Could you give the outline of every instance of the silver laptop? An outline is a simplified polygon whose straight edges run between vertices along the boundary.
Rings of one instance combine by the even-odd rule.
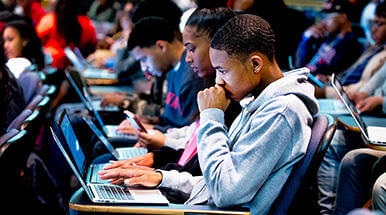
[[[336,91],[339,96],[352,116],[355,122],[358,126],[359,127],[362,134],[362,136],[366,142],[376,145],[386,146],[386,127],[376,126],[367,126],[361,116],[359,111],[357,109],[353,103],[349,98],[347,94],[344,90],[338,79],[336,77],[333,73],[331,82],[333,87]]]
[[[105,125],[95,105],[95,102],[93,105],[93,101],[92,101],[87,89],[84,86],[84,85],[80,88],[77,82],[82,82],[82,80],[78,80],[76,81],[73,76],[76,74],[71,75],[69,71],[65,70],[65,74],[71,85],[73,87],[83,103],[89,112],[93,113],[94,116],[98,122],[99,125],[102,129],[102,131],[106,136],[111,137],[122,137],[130,139],[136,139],[135,135],[130,134],[126,134],[116,131],[117,125]],[[115,108],[118,110],[117,106]],[[80,79],[79,77],[76,79]]]
[[[117,79],[118,77],[117,73],[115,72],[110,72],[112,71],[97,68],[89,64],[85,59],[81,53],[76,47],[74,52],[70,47],[66,47],[64,51],[67,57],[75,67],[76,68],[80,71],[81,71],[83,77],[89,78],[104,79]]]
[[[86,168],[88,164],[86,161],[86,157],[82,149],[74,131],[67,113],[65,108],[62,113],[58,122],[59,129],[61,132],[62,136],[67,144],[67,146],[78,168],[79,172],[83,173],[85,172],[87,182],[98,183],[108,183],[108,180],[101,180],[97,173],[102,170],[109,163],[103,164],[93,164]],[[92,156],[87,156],[90,157]]]
[[[141,155],[145,154],[149,151],[145,148],[131,147],[124,147],[114,148],[111,144],[107,139],[97,127],[92,120],[86,117],[82,117],[93,132],[98,138],[106,147],[109,151],[114,157],[115,159],[120,160],[124,160]]]
[[[89,106],[98,111],[117,111],[120,109],[116,106],[111,106],[103,107],[102,109],[101,104],[100,106],[102,100],[101,96],[94,96],[94,98],[91,97],[91,91],[88,86],[84,82],[76,71],[69,69],[70,70],[65,70],[65,74],[68,80],[71,85],[75,90],[79,96],[82,96],[86,98],[84,99],[81,98],[82,102],[87,102]]]
[[[150,189],[141,187],[133,186],[122,186],[109,184],[105,184],[87,183],[84,179],[84,175],[81,174],[75,166],[55,133],[52,128],[50,128],[52,134],[55,141],[70,167],[79,181],[84,190],[92,202],[99,203],[121,203],[144,204],[159,204],[166,205],[170,202],[166,199],[158,189]]]

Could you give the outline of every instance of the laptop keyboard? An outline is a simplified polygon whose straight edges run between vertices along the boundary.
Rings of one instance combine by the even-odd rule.
[[[133,196],[131,195],[129,191],[121,187],[108,185],[97,185],[95,184],[93,185],[97,193],[101,199],[121,200],[134,200]]]
[[[104,184],[109,183],[109,180],[104,180],[100,179],[100,176],[96,173],[103,170],[105,166],[109,164],[109,163],[106,164],[94,164],[93,167],[93,172],[91,177],[91,181],[89,182],[95,183],[99,183]]]
[[[137,156],[142,155],[147,153],[147,149],[145,148],[128,148],[126,149],[120,150],[118,151],[120,155],[120,157],[122,157],[126,159],[129,159]]]

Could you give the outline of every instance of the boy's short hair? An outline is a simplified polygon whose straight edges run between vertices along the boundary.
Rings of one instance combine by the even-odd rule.
[[[127,45],[127,50],[131,50],[138,46],[141,48],[148,47],[155,45],[156,41],[163,40],[168,42],[172,42],[174,40],[175,36],[173,29],[169,23],[165,19],[158,17],[145,17],[137,22],[134,26],[130,34]]]
[[[212,40],[211,44],[211,48],[226,51],[228,55],[233,56],[238,58],[242,61],[245,61],[252,52],[258,52],[263,54],[267,56],[269,60],[273,61],[275,54],[275,38],[274,33],[267,21],[262,18],[258,16],[246,14],[236,16],[230,20],[216,32]]]

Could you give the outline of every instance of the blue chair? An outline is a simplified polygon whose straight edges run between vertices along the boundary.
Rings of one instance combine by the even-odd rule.
[[[2,171],[2,175],[6,178],[10,180],[14,179],[18,179],[22,172],[26,164],[29,155],[32,151],[32,147],[30,135],[26,130],[22,130],[15,135],[0,146],[0,167]]]
[[[294,214],[298,214],[303,211],[307,214],[315,214],[312,212],[308,213],[305,209],[307,205],[310,211],[316,211],[316,199],[314,195],[316,191],[310,190],[315,187],[317,170],[319,169],[322,160],[330,143],[335,132],[337,123],[336,122],[330,123],[329,118],[322,114],[314,115],[314,121],[312,126],[311,137],[305,156],[294,168],[277,198],[271,208],[269,214],[273,215]]]
[[[32,110],[31,111],[35,109],[39,103],[43,100],[43,96],[39,95],[37,95],[31,100],[33,101],[29,102],[25,108],[26,109]]]
[[[22,73],[18,79],[18,81],[22,87],[26,103],[28,103],[32,101],[32,100],[38,93],[42,83],[41,78],[38,73],[34,72],[28,72],[26,71]]]
[[[7,132],[9,132],[13,129],[21,130],[21,128],[26,118],[27,119],[32,113],[33,112],[29,109],[24,109],[9,125],[7,129]]]
[[[13,137],[19,133],[19,130],[15,129],[11,129],[1,136],[0,137],[0,148],[2,144],[3,144]]]

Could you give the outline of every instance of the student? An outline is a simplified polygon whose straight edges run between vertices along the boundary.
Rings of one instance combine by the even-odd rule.
[[[318,172],[318,182],[319,198],[318,203],[321,209],[321,214],[331,214],[334,210],[334,203],[336,195],[337,177],[340,163],[345,154],[354,149],[365,147],[363,141],[357,141],[361,140],[360,133],[338,129],[335,133],[330,145],[324,157]],[[382,78],[385,72],[385,65],[369,80],[369,82],[360,89],[358,94],[351,94],[351,98],[355,101],[357,107],[364,112],[371,113],[376,113],[377,108],[381,112],[385,110],[383,104],[386,91],[386,86],[383,79],[378,78]],[[373,25],[373,39],[376,41],[383,37],[383,44],[386,38],[386,3],[382,3],[377,6],[376,13],[377,30]]]
[[[183,41],[187,51],[186,60],[198,75],[201,78],[208,78],[211,80],[206,87],[214,86],[215,71],[210,62],[209,55],[209,51],[210,41],[216,30],[222,26],[227,21],[235,15],[230,8],[216,8],[211,10],[205,8],[201,9],[197,9],[189,18],[183,34]],[[179,162],[180,157],[184,150],[186,143],[195,144],[196,132],[199,119],[190,125],[179,128],[168,129],[165,134],[155,130],[152,134],[141,132],[138,135],[138,140],[140,144],[153,150],[146,155],[140,156],[121,162],[115,162],[110,168],[135,163],[139,165],[151,166],[157,168],[161,168],[166,164],[171,168],[172,164],[167,164],[170,163],[178,164],[183,167],[186,162],[190,162],[194,158]],[[225,122],[228,127],[240,111],[239,105],[233,102],[231,107],[227,108]],[[196,171],[186,170],[194,175]],[[201,173],[197,164],[198,171],[200,175]],[[197,160],[197,156],[195,156],[194,160]]]
[[[41,39],[46,53],[50,54],[53,60],[52,66],[59,69],[64,69],[70,64],[63,50],[68,46],[74,49],[74,46],[78,47],[84,56],[87,56],[95,51],[97,40],[94,25],[88,17],[80,14],[80,2],[76,0],[58,0],[55,5],[55,9],[53,13],[49,13],[42,17],[36,26],[36,32]]]
[[[378,210],[384,214],[386,213],[386,192],[384,188],[386,186],[386,182],[382,173],[385,174],[386,169],[385,165],[386,157],[386,151],[376,150],[366,148],[358,149],[351,151],[344,156],[341,163],[338,176],[337,195],[335,203],[335,209],[333,214],[338,215],[344,215],[353,209],[363,207],[371,197],[371,188],[374,187],[373,209]],[[383,191],[381,190],[383,185]]]
[[[303,34],[303,38],[297,47],[295,66],[297,67],[306,66],[315,75],[319,74],[328,75],[335,73],[337,74],[343,71],[357,59],[362,52],[362,46],[358,41],[352,30],[351,19],[351,4],[345,0],[334,0],[330,8],[323,10],[325,16],[322,21],[308,28]],[[348,56],[347,53],[351,53]]]
[[[199,124],[199,120],[186,127],[169,129],[165,134],[155,131],[154,134],[140,133],[138,139],[141,143],[151,149],[149,153],[129,159],[125,161],[115,161],[109,166],[104,169],[108,169],[129,166],[133,164],[166,170],[175,170],[187,172],[194,176],[203,175],[198,162],[196,142],[197,138],[197,131]],[[216,8],[211,10],[204,8],[198,9],[190,16],[184,31],[183,36],[184,45],[187,49],[186,61],[194,68],[200,78],[208,78],[212,80],[207,87],[214,86],[215,71],[210,62],[209,55],[209,51],[210,41],[217,29],[221,27],[227,21],[236,15],[228,8]],[[189,195],[176,191],[161,188],[161,191],[168,197],[170,201],[181,203],[187,200]],[[240,105],[233,101],[225,114],[225,123],[228,127],[240,111]],[[97,158],[93,163],[105,163],[114,158],[109,154]]]
[[[303,157],[311,135],[312,115],[318,111],[312,85],[306,82],[308,71],[305,69],[288,72],[284,77],[274,58],[275,54],[274,49],[275,43],[274,34],[268,23],[261,18],[253,15],[240,15],[233,18],[217,31],[211,42],[210,53],[210,59],[213,66],[216,70],[216,86],[201,91],[197,97],[200,113],[200,124],[197,136],[197,149],[200,166],[204,177],[193,177],[186,172],[168,171],[156,171],[132,168],[128,169],[121,168],[106,170],[102,173],[102,178],[124,178],[125,184],[139,184],[151,187],[157,186],[180,190],[191,195],[186,204],[209,204],[223,207],[241,204],[251,209],[251,214],[267,214],[272,204],[283,186],[295,163]],[[224,124],[224,113],[231,100],[242,102],[243,109],[241,113],[232,124],[228,132]]]
[[[343,86],[348,86],[359,82],[362,77],[365,73],[374,74],[374,71],[377,71],[383,65],[385,57],[386,27],[386,3],[384,2],[378,5],[375,12],[375,19],[371,23],[371,33],[375,44],[366,49],[363,54],[359,57],[357,61],[353,64],[345,71],[341,73],[337,76],[341,82]],[[332,87],[327,85],[324,89],[317,89],[318,97],[332,97],[336,96]],[[371,77],[371,75],[367,75],[367,77]]]
[[[22,88],[20,87],[12,73],[11,74],[5,64],[6,58],[1,51],[0,56],[0,135],[4,134],[7,128],[12,121],[21,113],[25,106],[25,102]]]
[[[8,60],[15,58],[26,58],[32,64],[36,64],[39,69],[43,69],[44,65],[44,55],[42,49],[42,45],[39,37],[38,37],[34,28],[31,24],[23,20],[15,20],[10,22],[3,28],[1,42],[2,49],[4,52]],[[15,74],[17,77],[21,74]]]
[[[204,88],[205,84],[208,80],[199,78],[185,62],[186,51],[182,43],[174,32],[173,28],[165,19],[157,17],[145,17],[136,23],[130,35],[127,48],[132,51],[133,56],[140,61],[143,70],[159,77],[166,75],[167,87],[165,106],[163,115],[158,118],[150,120],[148,119],[142,119],[146,122],[145,127],[152,130],[154,124],[158,125],[156,129],[163,131],[171,127],[181,127],[190,124],[197,112],[197,103],[195,97],[200,90]],[[119,131],[129,131],[134,132],[129,123],[125,120],[121,125]]]
[[[351,100],[353,100],[356,104],[356,106],[361,113],[372,112],[377,111],[377,107],[382,113],[386,114],[386,99],[383,98],[386,96],[386,62],[383,65],[376,74],[374,74],[368,82],[360,89],[358,93],[349,94]]]

